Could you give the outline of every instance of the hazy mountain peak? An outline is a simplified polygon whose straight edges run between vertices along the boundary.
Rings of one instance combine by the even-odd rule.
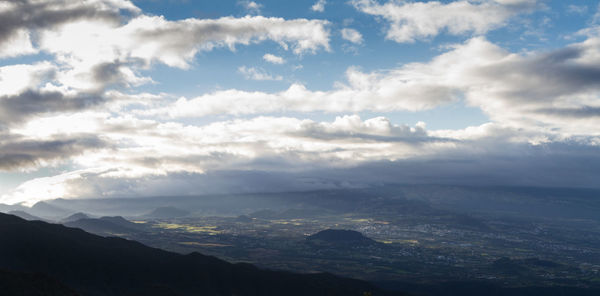
[[[81,212],[79,212],[68,216],[61,220],[61,223],[71,222],[83,219],[88,219],[91,217],[86,214]]]

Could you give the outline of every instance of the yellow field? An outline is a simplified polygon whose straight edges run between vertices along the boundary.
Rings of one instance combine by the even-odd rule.
[[[218,230],[216,230],[217,226],[196,226],[183,224],[169,223],[159,223],[152,226],[156,228],[157,228],[173,230],[179,230],[192,233],[206,233],[210,235],[214,235],[219,234],[222,232]]]

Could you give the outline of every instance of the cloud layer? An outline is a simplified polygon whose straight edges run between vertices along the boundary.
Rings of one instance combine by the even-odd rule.
[[[600,84],[599,37],[591,36],[584,41],[572,44],[564,48],[547,52],[511,53],[481,37],[472,38],[464,43],[454,45],[446,52],[425,63],[411,63],[390,71],[365,73],[353,68],[347,69],[345,82],[338,83],[334,89],[329,91],[312,91],[300,84],[293,84],[286,90],[278,93],[250,92],[232,89],[219,91],[191,99],[181,98],[171,105],[153,110],[143,110],[139,114],[168,116],[172,118],[187,117],[199,117],[220,114],[241,115],[286,112],[321,112],[336,113],[370,111],[374,112],[411,111],[425,110],[463,99],[467,104],[480,108],[494,121],[517,128],[530,129],[540,128],[548,132],[570,136],[582,134],[597,136]]]
[[[401,43],[416,42],[443,34],[463,38],[452,44],[443,44],[433,56],[401,64],[389,63],[388,69],[366,69],[351,65],[331,87],[318,89],[290,73],[297,63],[333,69],[345,46],[358,45],[370,54],[369,39],[362,36],[368,26],[343,20],[340,25],[326,20],[300,18],[288,19],[255,15],[236,17],[169,19],[163,16],[146,14],[130,1],[110,0],[64,1],[25,0],[0,3],[0,83],[0,170],[15,173],[61,167],[60,173],[30,180],[1,195],[0,202],[31,204],[42,199],[270,191],[354,187],[386,183],[512,184],[550,186],[597,186],[600,127],[600,31],[593,23],[551,49],[514,50],[484,35],[541,6],[537,1],[518,0],[426,2],[357,0],[350,3],[357,11],[381,18],[386,38]],[[162,89],[152,70],[162,67],[178,68],[183,72],[205,67],[196,60],[200,53],[222,50],[234,54],[253,46],[248,61],[234,66],[231,76],[237,87],[217,87],[189,96],[141,91],[148,83]],[[396,123],[407,112],[418,113],[456,104],[475,108],[487,116],[487,122],[457,129],[429,129],[424,122]],[[262,6],[248,0],[238,3],[256,15]],[[306,11],[324,12],[325,1],[318,1]],[[319,53],[326,53],[328,61],[314,62]],[[282,86],[261,89],[270,82]],[[332,42],[330,30],[340,33]]]

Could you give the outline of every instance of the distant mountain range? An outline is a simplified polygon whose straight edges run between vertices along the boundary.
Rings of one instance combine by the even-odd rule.
[[[56,220],[66,216],[71,212],[66,209],[56,206],[50,204],[46,202],[39,202],[35,204],[30,208],[26,211],[33,215],[43,217],[49,219]]]
[[[262,270],[248,264],[232,264],[216,258],[195,253],[182,255],[148,247],[136,242],[114,237],[107,238],[93,235],[78,229],[37,221],[28,221],[12,215],[0,214],[0,270],[11,270],[7,274],[0,273],[0,287],[22,284],[33,289],[50,289],[48,293],[26,295],[71,295],[71,289],[82,295],[272,295],[360,295],[403,295],[399,293],[385,292],[366,282],[342,278],[329,274],[296,274],[287,272]],[[31,273],[44,274],[40,277],[32,277]],[[121,219],[115,218],[113,224]]]
[[[144,225],[133,223],[119,216],[113,217],[89,218],[85,218],[69,222],[63,223],[62,224],[69,227],[82,229],[88,232],[104,236],[118,236],[122,234],[127,234],[144,231],[146,226]]]
[[[57,221],[72,213],[83,212],[96,216],[155,216],[159,218],[165,214],[170,218],[180,217],[188,215],[192,216],[221,215],[230,216],[246,215],[252,218],[267,219],[288,219],[300,217],[304,218],[319,215],[347,213],[358,213],[384,215],[435,215],[465,213],[518,218],[525,216],[533,218],[589,219],[599,221],[600,202],[596,197],[600,195],[600,190],[596,189],[518,187],[483,187],[428,185],[385,185],[362,189],[346,189],[292,192],[193,196],[161,196],[138,198],[80,199],[63,199],[47,200],[36,204],[31,208],[20,205],[0,205],[0,212],[20,210],[45,219]],[[470,221],[463,216],[454,219],[456,223],[464,223],[467,228],[478,228],[477,221]]]

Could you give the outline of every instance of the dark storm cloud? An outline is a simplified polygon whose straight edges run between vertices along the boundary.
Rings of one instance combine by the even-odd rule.
[[[0,170],[5,170],[20,169],[37,166],[42,161],[50,161],[60,159],[66,159],[80,154],[87,150],[94,149],[104,148],[109,146],[109,144],[95,136],[91,135],[82,135],[56,139],[44,140],[30,140],[14,135],[0,135],[4,139],[0,141]]]
[[[580,46],[572,46],[541,55],[535,58],[499,63],[490,66],[482,67],[477,70],[478,74],[489,79],[493,83],[503,83],[506,87],[501,88],[502,98],[511,101],[517,101],[521,104],[537,103],[546,103],[561,96],[591,91],[600,89],[600,65],[591,61],[585,61],[584,54],[593,54],[597,50]]]
[[[198,176],[199,182],[218,193],[217,183],[225,181],[216,181],[225,174],[228,186],[223,185],[221,189],[224,193],[232,193],[245,187],[245,192],[307,190],[330,188],[348,188],[367,187],[385,184],[433,184],[487,186],[520,186],[600,188],[597,181],[600,177],[600,148],[570,143],[572,144],[553,144],[536,147],[506,144],[504,149],[518,150],[518,152],[490,155],[479,155],[467,151],[427,158],[417,158],[394,161],[380,161],[365,163],[358,166],[342,168],[324,168],[299,172],[253,171],[239,171],[215,172],[202,176]]]
[[[178,172],[146,177],[141,187],[138,179],[100,177],[104,172],[86,174],[85,178],[72,179],[69,184],[84,191],[107,197],[116,196],[144,197],[145,196],[250,193],[304,191],[326,189],[365,188],[389,184],[423,184],[486,186],[582,187],[589,188],[600,188],[597,181],[600,177],[600,148],[570,143],[556,143],[542,146],[533,146],[522,144],[504,144],[501,150],[510,150],[510,153],[492,153],[483,155],[467,151],[458,151],[442,155],[393,161],[377,161],[365,163],[356,166],[305,168],[301,170],[282,170],[286,165],[295,166],[286,159],[277,158],[269,159],[255,159],[259,164],[252,164],[246,168],[211,170],[203,174]],[[265,161],[270,163],[265,166],[260,164]]]
[[[499,151],[480,154],[468,150],[442,154],[431,157],[414,158],[395,161],[380,161],[367,163],[350,169],[328,169],[319,171],[315,174],[309,174],[328,180],[336,180],[340,184],[344,182],[358,186],[368,186],[388,183],[411,184],[436,184],[459,185],[491,186],[502,185],[517,186],[566,187],[585,187],[600,188],[597,181],[600,176],[600,148],[574,143],[556,143],[537,146],[504,143]]]
[[[94,94],[88,94],[66,95],[60,92],[54,91],[48,92],[44,92],[33,90],[28,90],[16,95],[10,95],[0,96],[0,124],[8,124],[16,122],[21,122],[34,115],[48,113],[65,112],[78,111],[90,108],[98,105],[106,101],[102,95]]]

